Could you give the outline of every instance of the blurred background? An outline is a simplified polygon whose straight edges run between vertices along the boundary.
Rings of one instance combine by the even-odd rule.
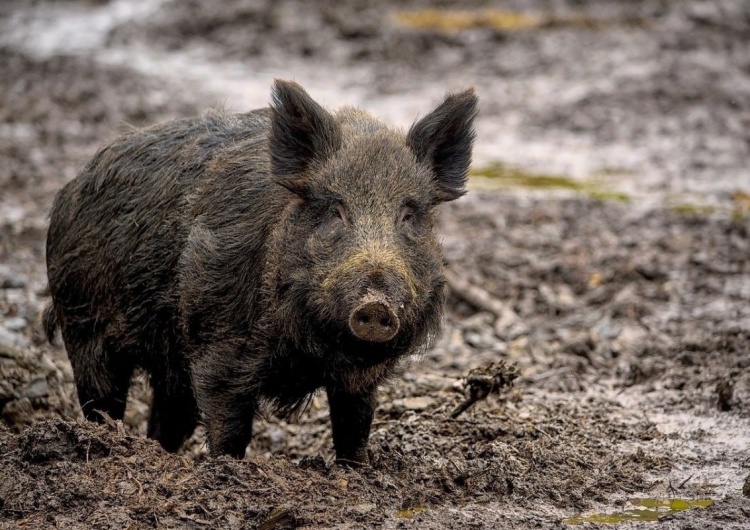
[[[55,98],[62,90],[43,89],[51,76],[32,82],[27,78],[45,68],[61,68],[69,78],[64,87],[68,109],[85,113],[95,106],[117,109],[122,115],[100,116],[114,130],[120,118],[136,125],[155,120],[154,105],[174,114],[179,101],[199,109],[221,104],[236,112],[266,105],[273,77],[294,78],[326,105],[359,104],[392,123],[406,126],[447,91],[475,85],[482,101],[475,165],[480,169],[497,164],[523,167],[527,172],[603,182],[610,187],[645,200],[680,201],[683,193],[729,193],[749,179],[746,162],[750,153],[750,15],[747,3],[740,0],[586,0],[426,1],[348,0],[334,4],[302,0],[232,0],[205,3],[197,0],[5,1],[0,8],[0,43],[3,47],[4,111],[11,123],[23,122],[29,88]],[[143,76],[159,86],[125,88],[123,83],[96,75],[127,76],[132,84]]]
[[[395,497],[407,507],[430,505],[435,529],[448,520],[462,529],[471,519],[489,527],[503,521],[550,522],[596,506],[608,512],[634,494],[711,499],[720,528],[742,528],[743,516],[737,505],[747,476],[750,415],[750,3],[744,0],[393,0],[321,2],[306,0],[3,0],[0,4],[0,435],[0,446],[43,418],[78,419],[71,370],[62,348],[45,345],[36,323],[45,299],[44,243],[49,205],[55,193],[99,147],[130,126],[140,127],[222,106],[236,113],[268,105],[273,78],[295,79],[325,106],[357,105],[404,130],[450,91],[475,86],[481,102],[469,196],[444,208],[439,227],[453,280],[445,335],[438,347],[385,390],[371,444],[380,481],[357,483],[379,508],[358,507],[359,521],[393,516]],[[271,418],[259,424],[250,455],[301,458],[332,454],[324,397],[294,423]],[[463,400],[465,375],[475,369],[495,370],[499,361],[520,371],[514,387],[447,424],[442,420]],[[149,398],[145,378],[140,379],[124,424],[129,433],[144,433]],[[6,477],[0,465],[0,484],[23,484],[41,498],[57,498],[56,481],[36,482],[31,475]],[[438,509],[482,501],[512,504],[448,515]],[[146,485],[162,478],[145,475],[165,456],[149,452],[139,478]],[[205,457],[200,431],[184,454],[193,463]],[[34,522],[34,502],[18,500],[13,512]],[[162,519],[175,516],[156,493],[152,510]],[[200,516],[222,527],[232,525],[218,512]],[[83,502],[73,518],[92,524]],[[128,519],[130,496],[115,501]]]

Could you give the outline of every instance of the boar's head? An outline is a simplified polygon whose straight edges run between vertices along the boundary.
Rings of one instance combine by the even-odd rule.
[[[279,260],[276,296],[280,314],[297,342],[323,356],[335,357],[337,363],[370,366],[402,355],[421,352],[437,335],[445,301],[442,250],[434,230],[436,206],[464,195],[474,138],[473,121],[477,112],[477,98],[472,90],[447,96],[436,109],[412,125],[407,134],[388,128],[362,111],[348,106],[332,114],[319,105],[295,82],[277,81],[274,88],[269,143],[272,179],[292,193],[285,223],[285,234],[272,256]]]

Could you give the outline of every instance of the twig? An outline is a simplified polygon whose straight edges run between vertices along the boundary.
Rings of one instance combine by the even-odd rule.
[[[689,481],[693,478],[695,474],[693,473],[679,484],[677,487],[677,489],[682,489],[686,484]]]
[[[565,374],[571,371],[571,367],[561,367],[557,368],[554,368],[538,374],[526,376],[520,379],[524,382],[533,383],[537,383],[549,378]]]
[[[462,277],[447,268],[444,272],[447,283],[453,294],[457,297],[465,301],[481,310],[491,313],[495,318],[495,333],[502,334],[514,326],[522,327],[523,325],[519,317],[514,310],[482,288],[472,284]]]

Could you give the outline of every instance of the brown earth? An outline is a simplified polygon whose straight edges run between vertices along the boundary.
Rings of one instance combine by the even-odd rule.
[[[621,528],[750,528],[750,180],[750,54],[750,10],[741,2],[554,2],[510,1],[501,8],[524,14],[545,13],[545,22],[523,30],[493,27],[485,18],[465,31],[418,30],[390,23],[396,4],[347,1],[325,9],[306,1],[159,2],[138,0],[133,15],[120,16],[127,2],[69,1],[0,5],[0,113],[0,528],[563,528],[578,514],[623,512],[637,499],[713,499],[713,505],[663,516],[658,523],[622,522]],[[477,86],[482,102],[477,166],[530,160],[535,171],[573,138],[586,148],[576,155],[585,162],[628,146],[629,170],[615,173],[629,183],[628,194],[603,192],[556,175],[540,185],[542,175],[514,170],[529,189],[509,188],[503,179],[477,180],[469,196],[443,209],[440,225],[453,290],[443,340],[383,389],[370,443],[372,466],[352,471],[334,466],[325,397],[319,395],[294,422],[268,417],[259,424],[245,461],[208,458],[201,428],[180,455],[169,455],[143,436],[150,398],[146,379],[139,376],[124,421],[101,426],[81,422],[65,350],[45,344],[36,321],[45,299],[44,245],[46,214],[53,194],[101,144],[122,129],[193,114],[236,93],[232,76],[191,84],[167,68],[175,56],[198,48],[220,74],[238,61],[259,70],[311,62],[337,80],[351,71],[372,76],[349,87],[398,122],[422,86],[442,92],[458,80]],[[506,386],[468,407],[467,398],[494,376]],[[60,19],[101,40],[62,39]],[[544,141],[547,148],[514,155],[498,147]],[[534,95],[539,78],[561,97]],[[165,71],[144,71],[147,58],[160,57]],[[661,69],[637,69],[649,55]],[[435,98],[422,95],[419,108],[426,110]],[[503,96],[510,103],[509,120],[498,101]],[[410,2],[399,9],[426,7],[429,2]],[[99,31],[97,13],[110,17]],[[483,10],[490,2],[462,6]],[[683,193],[676,205],[669,193]]]

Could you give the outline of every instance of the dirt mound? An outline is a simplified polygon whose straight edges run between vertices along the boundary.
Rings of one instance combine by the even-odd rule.
[[[669,468],[667,463],[638,451],[612,456],[609,440],[622,437],[650,439],[656,434],[648,424],[625,424],[616,420],[616,408],[604,415],[599,405],[582,406],[567,399],[554,403],[533,403],[534,419],[520,419],[518,411],[489,406],[455,421],[435,411],[389,410],[379,416],[371,444],[373,467],[357,471],[340,469],[313,455],[296,464],[285,458],[251,456],[243,462],[220,459],[194,461],[165,453],[153,442],[127,433],[122,424],[98,425],[54,421],[38,422],[18,436],[0,432],[0,450],[6,456],[0,466],[0,497],[4,515],[22,526],[66,522],[66,514],[75,513],[74,519],[67,519],[70,528],[104,524],[107,528],[128,521],[170,525],[189,520],[229,528],[281,518],[289,525],[374,524],[385,519],[398,519],[398,513],[502,500],[513,505],[531,507],[546,500],[560,507],[584,508],[614,492],[640,490],[647,486],[643,472]],[[606,423],[599,436],[591,436],[590,426],[595,422]]]

